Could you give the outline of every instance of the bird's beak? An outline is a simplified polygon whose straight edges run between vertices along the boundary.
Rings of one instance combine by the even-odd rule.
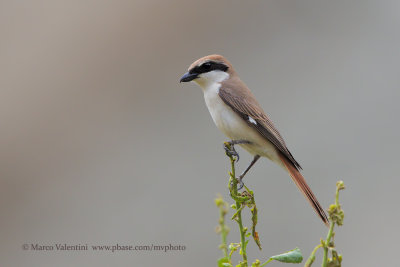
[[[189,82],[197,78],[198,78],[198,74],[194,73],[191,73],[187,72],[181,77],[180,81],[181,83],[184,82]]]

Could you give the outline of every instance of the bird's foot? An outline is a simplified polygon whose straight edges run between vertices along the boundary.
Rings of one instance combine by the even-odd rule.
[[[242,189],[244,186],[244,184],[242,180],[243,177],[239,176],[239,178],[237,178],[238,183],[237,186],[238,184],[237,189],[238,191]]]
[[[238,152],[235,150],[234,143],[232,142],[224,142],[223,147],[227,155],[227,156],[232,157],[236,157],[235,161],[238,162],[240,157],[239,156]]]
[[[236,181],[237,191],[240,191],[244,186],[244,182],[243,184],[242,177],[240,176],[236,178]],[[234,185],[233,180],[230,185],[232,187]]]

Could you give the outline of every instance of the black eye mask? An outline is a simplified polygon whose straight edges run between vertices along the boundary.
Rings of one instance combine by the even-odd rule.
[[[224,65],[226,64],[210,61],[208,62],[206,62],[199,66],[197,66],[189,71],[189,73],[194,74],[200,74],[209,72],[215,70],[220,70],[224,72],[228,70],[228,66]]]

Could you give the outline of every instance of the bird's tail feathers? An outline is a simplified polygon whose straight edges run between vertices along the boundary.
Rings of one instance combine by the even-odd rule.
[[[293,163],[288,160],[283,154],[279,152],[279,156],[283,164],[286,168],[292,179],[295,183],[296,185],[302,193],[306,198],[315,211],[326,225],[329,227],[329,220],[325,212],[319,203],[317,199],[306,182],[304,178],[297,168],[293,165]]]

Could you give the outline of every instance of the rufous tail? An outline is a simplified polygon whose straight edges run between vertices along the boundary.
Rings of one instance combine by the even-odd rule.
[[[308,185],[307,184],[303,176],[293,164],[293,163],[288,160],[282,153],[279,153],[279,156],[284,165],[289,173],[292,179],[295,183],[299,189],[309,202],[315,211],[326,225],[329,227],[329,220],[326,214]]]

